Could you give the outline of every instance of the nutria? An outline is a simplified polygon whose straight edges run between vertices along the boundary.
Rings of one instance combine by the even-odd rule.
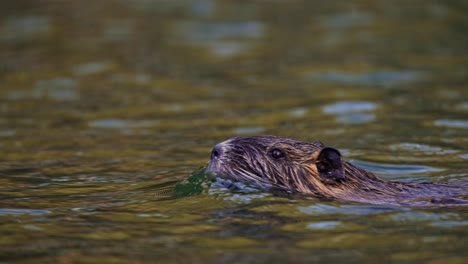
[[[274,191],[305,196],[365,203],[392,205],[405,205],[468,204],[468,200],[464,200],[468,194],[468,181],[439,183],[411,183],[391,181],[387,181],[376,176],[370,172],[342,159],[340,153],[337,149],[326,146],[320,142],[309,143],[293,139],[274,136],[252,136],[250,137],[235,137],[218,144],[213,148],[210,161],[207,168],[207,172],[218,176],[222,176],[257,187],[263,190]]]

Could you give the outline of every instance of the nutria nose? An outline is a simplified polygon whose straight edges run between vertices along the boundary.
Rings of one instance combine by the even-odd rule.
[[[219,158],[222,154],[223,150],[221,144],[217,144],[213,149],[211,153],[211,159],[215,159]]]

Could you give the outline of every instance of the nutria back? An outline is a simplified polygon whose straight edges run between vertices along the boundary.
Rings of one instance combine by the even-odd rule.
[[[366,170],[358,167],[343,159],[340,152],[335,148],[326,146],[319,142],[309,143],[293,139],[273,136],[253,136],[251,137],[235,137],[216,145],[213,149],[207,172],[249,184],[265,190],[329,199],[336,199],[357,202],[377,204],[421,206],[434,205],[454,205],[463,204],[468,205],[468,181],[437,183],[410,183],[387,181],[378,177]]]

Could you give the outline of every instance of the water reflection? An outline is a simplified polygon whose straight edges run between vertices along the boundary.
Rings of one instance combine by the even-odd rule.
[[[122,129],[141,128],[158,126],[161,122],[158,120],[133,120],[111,119],[104,119],[102,120],[98,120],[90,122],[89,121],[89,126],[93,128],[97,128],[118,129]]]
[[[115,42],[124,41],[132,37],[134,37],[133,35],[135,31],[134,26],[135,28],[135,25],[132,20],[119,19],[115,20],[108,21],[102,34],[103,34],[103,38],[109,42]]]
[[[468,226],[468,221],[436,221],[430,224],[433,226],[440,227],[448,227],[446,228],[455,227],[459,227]]]
[[[149,0],[87,2],[86,1],[2,1],[0,24],[0,257],[4,262],[44,263],[126,263],[130,262],[197,263],[341,263],[345,262],[374,263],[387,259],[394,262],[430,263],[439,260],[466,263],[466,210],[457,208],[393,208],[283,197],[239,186],[236,191],[203,178],[194,184],[186,184],[191,173],[207,163],[212,145],[236,135],[273,134],[326,143],[344,149],[343,153],[357,164],[388,178],[409,181],[462,180],[466,178],[466,138],[467,28],[465,1],[349,1],[345,2],[303,1]]]
[[[320,22],[324,27],[328,27],[332,30],[344,30],[348,29],[352,27],[364,26],[372,23],[373,19],[371,14],[364,12],[354,10],[348,13],[337,14],[329,16],[324,16],[320,18]]]
[[[464,129],[468,128],[468,121],[466,120],[450,120],[444,119],[442,120],[438,120],[434,121],[434,124],[438,126],[442,126],[452,128],[459,128]]]
[[[305,116],[308,111],[309,110],[305,107],[298,107],[293,109],[292,109],[288,111],[288,114],[292,117],[298,118],[303,117]]]
[[[373,112],[377,109],[377,104],[371,102],[361,101],[351,101],[347,102],[339,102],[329,105],[323,107],[322,111],[327,114],[332,114],[337,115],[336,121],[340,123],[351,124],[357,124],[366,123],[374,121],[376,117]]]
[[[175,33],[176,31],[177,38],[182,38],[185,43],[190,43],[193,45],[203,46],[210,52],[217,56],[223,57],[237,55],[246,51],[251,47],[251,40],[259,39],[263,36],[264,26],[262,23],[254,21],[250,21],[231,23],[222,22],[216,23],[207,23],[196,21],[186,21],[177,23]]]
[[[91,63],[81,64],[76,66],[73,70],[74,74],[79,75],[89,75],[103,73],[112,69],[112,64],[109,62],[89,62]]]
[[[323,204],[315,204],[315,205],[304,207],[299,207],[298,210],[303,213],[313,215],[331,214],[330,215],[337,214],[341,214],[350,215],[348,214],[357,215],[363,215],[378,214],[387,213],[395,211],[408,210],[401,207],[379,206],[359,205],[344,205],[338,206]]]
[[[265,130],[265,128],[263,127],[239,127],[234,129],[234,133],[239,135],[258,134],[262,134]]]
[[[431,221],[436,222],[440,220],[455,219],[459,217],[459,215],[455,213],[438,213],[440,214],[425,212],[412,211],[410,212],[406,212],[402,213],[394,214],[390,216],[390,219],[396,221]]]
[[[28,40],[51,31],[52,27],[51,23],[48,17],[38,16],[25,16],[23,17],[15,17],[9,18],[5,21],[0,34],[0,39],[13,42]]]
[[[61,101],[66,101],[75,100],[79,98],[78,85],[77,81],[73,79],[67,78],[56,78],[58,79],[46,80],[38,80],[31,91],[18,91],[10,92],[8,96],[11,99],[16,100],[32,98],[38,99],[47,98],[56,100]]]
[[[361,101],[355,101],[353,102],[340,102],[330,105],[323,107],[323,111],[324,113],[333,114],[346,114],[356,112],[364,112],[373,111],[377,108],[377,104],[371,102]]]
[[[343,84],[356,85],[379,86],[389,87],[396,86],[402,84],[407,84],[412,82],[424,80],[425,74],[420,72],[406,71],[376,71],[378,72],[357,73],[335,72],[313,73],[307,74],[305,78],[309,79],[321,81],[327,81],[339,83]]]
[[[393,145],[389,146],[390,149],[393,150],[399,151],[400,150],[415,152],[420,152],[427,155],[444,155],[457,153],[459,151],[450,149],[435,146],[431,146],[422,144],[412,143],[400,143]]]
[[[307,225],[307,228],[312,229],[326,230],[330,229],[334,229],[342,225],[342,223],[338,221],[327,221],[323,222],[319,222],[311,223]]]
[[[376,163],[360,161],[352,161],[357,166],[365,168],[370,171],[374,172],[378,174],[389,175],[406,175],[420,173],[425,173],[437,171],[441,171],[441,169],[429,166],[415,165],[404,165],[388,164]]]
[[[30,215],[42,215],[52,213],[48,210],[32,209],[20,209],[4,208],[0,208],[0,216],[3,215],[21,215],[25,214]]]

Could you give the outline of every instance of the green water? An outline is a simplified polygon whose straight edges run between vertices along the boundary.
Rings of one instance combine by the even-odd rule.
[[[242,193],[202,184],[175,188],[177,182],[204,176],[198,170],[207,164],[212,146],[234,135],[274,134],[310,141],[318,140],[342,150],[345,157],[389,180],[416,181],[446,181],[468,179],[468,5],[463,1],[219,1],[212,0],[116,1],[22,1],[3,1],[0,10],[0,263],[396,263],[467,263],[468,208],[400,208],[281,197],[262,192]]]

